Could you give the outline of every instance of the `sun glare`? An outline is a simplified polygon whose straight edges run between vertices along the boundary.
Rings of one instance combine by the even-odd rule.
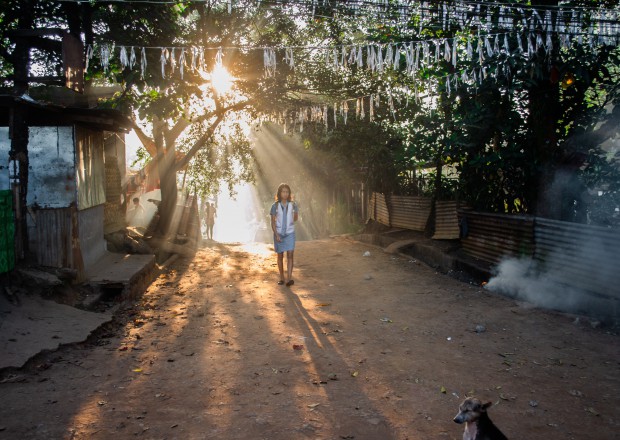
[[[233,78],[229,72],[221,65],[217,65],[211,73],[210,78],[211,84],[214,89],[219,95],[223,95],[228,93],[232,88]]]

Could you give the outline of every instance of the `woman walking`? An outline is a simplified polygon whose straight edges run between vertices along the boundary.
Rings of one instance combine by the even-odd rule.
[[[295,242],[295,227],[294,223],[298,220],[298,208],[295,202],[293,202],[290,186],[285,183],[281,183],[278,188],[276,195],[276,200],[271,208],[271,225],[274,236],[274,249],[277,254],[277,260],[280,276],[279,285],[293,286],[294,282],[292,278]],[[283,262],[285,251],[287,255],[287,276],[285,281]]]

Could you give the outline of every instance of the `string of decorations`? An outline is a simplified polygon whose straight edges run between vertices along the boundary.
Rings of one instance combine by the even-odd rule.
[[[118,45],[112,42],[99,44],[96,48],[89,45],[86,51],[86,70],[88,70],[97,49],[101,66],[106,74],[113,58],[118,57],[122,68],[131,70],[138,69],[143,78],[147,67],[146,49],[159,51],[159,64],[162,78],[171,77],[177,70],[182,80],[187,68],[193,71],[206,71],[206,51],[215,51],[215,65],[222,65],[225,53],[236,50],[247,51],[258,50],[263,52],[263,64],[264,72],[267,77],[274,76],[280,63],[291,69],[295,69],[295,53],[301,51],[321,52],[326,65],[334,69],[350,67],[365,68],[374,73],[381,73],[388,69],[399,70],[401,66],[401,58],[405,60],[405,72],[413,76],[420,68],[443,60],[456,66],[459,58],[464,52],[466,61],[471,61],[476,53],[481,64],[485,57],[503,50],[510,53],[509,35],[513,34],[516,41],[518,52],[530,58],[541,50],[550,54],[554,47],[553,32],[517,31],[481,35],[431,39],[398,43],[373,43],[342,45],[328,47],[306,46],[266,47],[202,47],[198,46],[146,47]],[[594,49],[602,45],[617,46],[620,41],[620,34],[613,37],[601,35],[594,37],[586,38],[580,33],[575,34],[565,31],[557,34],[560,48],[566,49],[575,41],[579,44],[587,43]]]
[[[360,14],[364,8],[371,6],[397,10],[401,19],[408,22],[414,14],[419,20],[420,30],[431,23],[447,32],[473,28],[478,35],[472,35],[393,43],[372,43],[341,45],[328,47],[304,46],[270,47],[205,47],[193,46],[145,47],[117,45],[113,43],[101,43],[96,48],[103,71],[107,71],[111,60],[117,55],[123,68],[139,70],[143,78],[147,68],[146,50],[160,51],[159,62],[162,78],[171,77],[177,70],[182,80],[186,68],[195,71],[206,70],[206,52],[215,51],[215,65],[222,65],[225,54],[234,50],[263,52],[263,66],[266,77],[274,76],[279,65],[285,65],[292,70],[296,68],[295,58],[302,51],[319,52],[327,67],[334,69],[355,67],[359,69],[365,68],[373,73],[382,73],[388,70],[402,70],[413,78],[420,70],[441,62],[449,63],[456,69],[459,61],[474,63],[478,65],[444,76],[425,80],[427,92],[442,82],[447,96],[458,89],[459,85],[479,85],[490,76],[496,80],[502,75],[509,79],[511,74],[507,65],[490,70],[485,61],[499,54],[519,55],[529,60],[540,54],[549,55],[554,49],[568,49],[572,43],[589,44],[594,50],[599,46],[617,46],[620,39],[620,11],[590,8],[530,7],[525,5],[459,1],[447,2],[419,2],[414,6],[380,0],[374,1],[353,1],[341,5]],[[402,87],[399,93],[376,93],[329,104],[311,105],[273,115],[264,116],[264,120],[278,121],[283,124],[285,132],[290,127],[303,131],[304,122],[322,122],[327,130],[329,120],[336,128],[339,118],[345,125],[353,111],[357,119],[375,120],[377,109],[383,100],[394,119],[398,108],[405,99],[408,107],[410,97],[420,104],[424,102],[417,87],[412,91],[407,87]],[[323,0],[295,0],[284,2],[273,1],[261,3],[283,5],[302,4],[312,7],[313,14],[320,6],[336,7],[342,2]],[[86,54],[87,69],[95,53],[95,48],[88,46]],[[230,14],[234,6],[233,0],[222,0]]]

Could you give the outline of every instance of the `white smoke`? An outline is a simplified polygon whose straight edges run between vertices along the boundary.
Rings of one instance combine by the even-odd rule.
[[[588,293],[561,283],[560,281],[563,277],[562,273],[540,272],[536,261],[529,258],[516,259],[510,258],[502,261],[496,268],[496,275],[484,286],[489,290],[509,296],[520,301],[525,301],[539,307],[570,312],[585,312],[588,308]]]

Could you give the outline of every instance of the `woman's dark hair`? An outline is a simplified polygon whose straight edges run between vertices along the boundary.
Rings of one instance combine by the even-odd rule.
[[[276,201],[282,201],[281,198],[281,193],[284,188],[288,189],[289,193],[289,195],[287,201],[292,201],[292,193],[289,185],[285,183],[281,183],[278,187],[277,192],[275,198]]]

